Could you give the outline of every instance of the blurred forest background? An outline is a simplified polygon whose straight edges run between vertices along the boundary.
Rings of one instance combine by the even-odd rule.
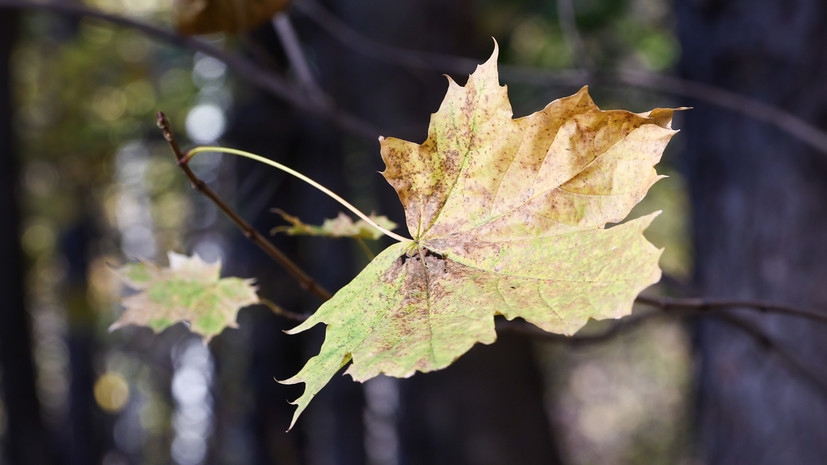
[[[693,106],[674,123],[680,129],[657,169],[670,177],[658,183],[634,213],[664,210],[646,235],[665,251],[661,264],[667,277],[649,295],[754,299],[827,311],[827,46],[827,5],[817,0],[696,0],[676,3],[653,0],[403,0],[388,2],[297,0],[271,22],[239,35],[212,34],[186,40],[172,33],[170,0],[59,0],[52,3],[0,0],[0,295],[0,464],[374,464],[821,464],[827,456],[827,336],[823,323],[748,308],[676,313],[640,307],[624,324],[592,322],[577,339],[543,339],[504,328],[494,346],[477,346],[448,369],[403,380],[378,378],[361,385],[338,375],[315,400],[293,431],[285,433],[300,387],[279,385],[319,349],[322,331],[290,337],[280,332],[294,325],[261,305],[240,311],[238,330],[228,330],[205,346],[181,324],[158,335],[140,327],[106,332],[120,312],[121,289],[111,267],[139,258],[165,265],[167,249],[224,261],[224,273],[257,278],[262,295],[293,311],[307,313],[319,306],[186,182],[155,124],[155,112],[165,111],[181,144],[222,144],[271,157],[312,177],[360,207],[405,223],[395,193],[380,175],[379,134],[421,142],[447,87],[445,73],[460,82],[492,53],[492,36],[500,45],[501,81],[508,86],[516,117],[526,115],[588,84],[599,107],[645,111],[654,107]],[[277,207],[314,224],[338,214],[339,205],[285,175],[247,160],[201,154],[192,164],[194,171],[263,233],[284,222],[269,210]],[[274,241],[329,290],[341,287],[368,262],[358,245],[347,241],[277,236]]]

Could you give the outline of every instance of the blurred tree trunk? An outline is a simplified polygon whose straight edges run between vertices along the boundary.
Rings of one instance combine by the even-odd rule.
[[[698,102],[687,102],[696,108],[683,115],[689,184],[691,188],[698,293],[710,297],[758,298],[827,311],[827,157],[766,124]],[[814,465],[825,463],[827,448],[827,394],[737,328],[713,319],[698,324],[697,433],[700,458],[707,464],[782,464]],[[821,0],[795,0],[786,2],[742,0],[677,1],[680,37],[683,52],[682,71],[686,77],[745,94],[788,111],[824,129],[827,125],[827,46],[827,4]],[[819,379],[827,381],[827,327],[801,319],[743,313],[738,315],[756,324]]]
[[[18,194],[20,174],[16,157],[14,138],[10,64],[10,57],[17,34],[18,14],[6,11],[0,14],[0,209],[4,217],[0,229],[0,295],[3,299],[2,320],[0,327],[0,373],[2,377],[2,392],[7,418],[5,437],[6,452],[11,464],[30,464],[34,465],[55,463],[55,457],[51,454],[50,439],[42,421],[40,406],[37,396],[31,337],[31,323],[25,304],[25,274],[20,246],[20,211]]]
[[[105,417],[97,405],[94,396],[95,371],[94,360],[99,351],[95,335],[97,315],[88,298],[88,258],[90,243],[97,236],[93,220],[89,213],[84,213],[74,220],[72,226],[63,231],[60,242],[60,249],[66,260],[67,271],[60,290],[61,298],[66,308],[69,330],[66,337],[71,375],[68,396],[68,415],[66,425],[59,432],[59,439],[62,443],[63,463],[70,465],[81,465],[100,462],[106,449],[110,445],[104,430]],[[87,193],[79,191],[76,196],[82,199]]]
[[[553,465],[562,463],[554,436],[543,403],[544,386],[537,367],[531,342],[523,335],[498,335],[498,341],[492,346],[477,346],[447,369],[433,374],[421,374],[404,384],[401,422],[403,465],[495,465],[500,464],[541,465]]]

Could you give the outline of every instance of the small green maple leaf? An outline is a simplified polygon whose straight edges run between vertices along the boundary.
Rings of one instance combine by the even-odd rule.
[[[347,215],[340,212],[336,218],[326,220],[319,226],[306,224],[296,217],[288,214],[280,209],[273,210],[292,225],[273,228],[272,233],[283,232],[289,235],[306,235],[336,238],[351,238],[376,240],[383,236],[383,233],[362,219],[355,222]],[[388,230],[396,229],[397,225],[385,216],[372,214],[368,217],[377,224]]]
[[[383,374],[399,377],[445,368],[476,343],[490,344],[496,340],[494,316],[519,317],[547,331],[572,335],[590,319],[618,318],[629,314],[636,294],[660,279],[659,251],[641,234],[657,213],[605,229],[607,223],[620,223],[659,178],[654,168],[674,131],[670,128],[673,110],[659,108],[643,114],[599,110],[584,88],[572,96],[551,102],[546,108],[527,117],[513,120],[505,86],[499,86],[495,50],[491,58],[473,73],[464,87],[449,79],[449,90],[438,111],[432,116],[427,139],[422,145],[393,138],[380,138],[385,177],[395,189],[405,210],[407,226],[413,240],[390,246],[305,322],[288,332],[293,335],[322,322],[328,325],[320,353],[310,359],[300,372],[283,383],[306,383],[291,425],[333,375],[352,360],[346,372],[359,382]]]
[[[112,331],[130,324],[149,327],[158,332],[181,321],[188,322],[191,331],[203,335],[206,343],[226,327],[237,327],[236,318],[239,309],[259,302],[252,280],[231,277],[219,279],[221,266],[220,262],[210,264],[203,261],[197,254],[192,257],[169,252],[169,268],[160,268],[150,263],[139,262],[126,265],[114,271],[124,283],[139,292],[122,300],[125,310],[117,321],[108,328]]]

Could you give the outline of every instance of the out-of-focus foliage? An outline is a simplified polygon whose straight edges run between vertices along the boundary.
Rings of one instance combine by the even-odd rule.
[[[126,265],[115,271],[125,284],[139,292],[124,298],[122,302],[126,308],[120,318],[110,326],[110,331],[130,325],[148,326],[158,333],[179,322],[186,322],[193,332],[204,336],[206,342],[223,331],[227,327],[237,328],[236,315],[240,309],[259,302],[252,280],[232,277],[220,279],[221,262],[207,264],[197,254],[191,257],[169,251],[169,267],[158,267],[150,263],[141,262]]]
[[[181,131],[198,89],[192,78],[193,56],[152,40],[138,32],[90,19],[71,20],[54,15],[24,15],[22,38],[12,57],[15,105],[14,118],[22,173],[21,188],[25,216],[20,243],[29,261],[29,303],[33,322],[38,388],[47,423],[59,432],[67,422],[71,368],[68,343],[80,333],[97,340],[94,399],[103,411],[117,413],[116,454],[141,456],[149,463],[170,461],[169,442],[174,435],[171,419],[174,401],[169,397],[169,369],[163,366],[171,356],[162,343],[154,350],[111,347],[130,337],[107,337],[106,329],[117,316],[115,303],[121,290],[111,271],[111,264],[123,261],[123,255],[151,259],[160,250],[183,247],[192,210],[186,189],[162,139],[155,137],[154,114],[161,107],[172,113]],[[165,14],[157,2],[146,0],[139,2],[100,1],[94,4],[104,9],[154,22]]]
[[[273,229],[272,233],[285,233],[291,235],[305,235],[338,238],[348,237],[358,239],[366,239],[377,240],[384,234],[362,219],[355,222],[347,215],[340,212],[337,217],[327,219],[319,226],[306,224],[297,217],[287,214],[277,208],[275,211],[286,221],[290,223],[290,226],[280,226]],[[388,230],[396,229],[396,224],[383,215],[372,214],[368,216],[377,224]]]
[[[573,2],[576,24],[588,58],[597,68],[610,68],[618,66],[656,70],[665,70],[674,64],[678,57],[679,47],[672,32],[671,5],[657,0],[622,0],[614,1],[592,0],[578,0]],[[508,62],[542,68],[569,68],[577,65],[578,59],[567,45],[561,25],[556,2],[544,2],[540,5],[527,1],[505,2],[489,0],[487,8],[483,9],[481,19],[492,35],[511,45],[505,51]]]
[[[15,117],[24,156],[24,187],[31,195],[27,197],[30,209],[37,214],[32,237],[24,240],[28,250],[35,254],[49,252],[54,245],[49,245],[55,230],[75,220],[91,208],[99,211],[110,226],[116,226],[118,212],[116,192],[129,186],[111,184],[109,180],[123,162],[128,184],[133,184],[148,176],[153,181],[146,184],[147,194],[155,201],[148,203],[157,219],[172,230],[180,229],[186,216],[165,214],[169,202],[180,205],[180,195],[169,193],[177,174],[167,161],[161,143],[145,146],[130,145],[130,141],[142,139],[152,127],[153,114],[160,107],[170,108],[177,117],[175,121],[183,122],[191,104],[195,88],[186,67],[191,66],[192,59],[182,54],[172,54],[136,31],[118,29],[100,21],[82,20],[76,23],[63,24],[47,18],[35,17],[31,22],[31,36],[39,38],[20,45],[13,58],[18,90],[16,94],[19,108]],[[88,194],[101,202],[90,206]],[[113,156],[122,148],[120,157]]]

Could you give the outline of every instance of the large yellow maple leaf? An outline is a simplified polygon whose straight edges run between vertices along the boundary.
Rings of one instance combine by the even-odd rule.
[[[304,393],[296,402],[295,421],[310,401],[338,370],[352,361],[346,372],[359,382],[381,374],[402,377],[446,367],[478,342],[491,344],[496,338],[493,316],[520,317],[545,330],[565,334],[574,333],[590,319],[618,318],[629,314],[636,294],[660,279],[659,251],[641,234],[657,213],[605,228],[606,223],[620,223],[659,178],[654,168],[674,131],[670,128],[673,109],[656,109],[641,115],[622,110],[602,111],[593,103],[585,87],[571,97],[560,99],[528,117],[513,119],[505,87],[498,83],[496,48],[491,58],[471,75],[465,87],[449,79],[449,90],[438,111],[432,116],[427,140],[422,145],[392,138],[380,138],[386,178],[396,190],[404,208],[411,241],[394,244],[381,253],[355,278],[305,322],[289,332],[295,334],[322,322],[328,325],[322,349],[286,384],[307,383]]]

